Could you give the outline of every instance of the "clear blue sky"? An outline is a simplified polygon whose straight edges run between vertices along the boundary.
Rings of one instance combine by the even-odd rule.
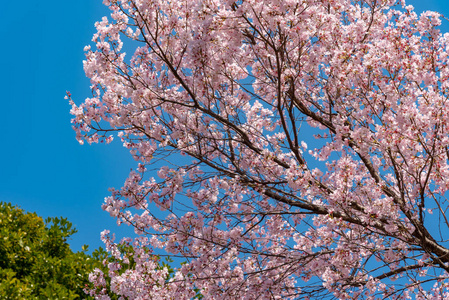
[[[83,49],[90,41],[94,31],[94,23],[108,13],[101,0],[48,0],[44,1],[24,0],[22,1],[4,1],[0,10],[0,31],[2,42],[0,49],[0,87],[2,91],[0,98],[0,127],[2,136],[0,140],[0,201],[11,202],[28,211],[34,211],[43,217],[54,216],[65,216],[75,225],[79,232],[72,237],[71,243],[73,250],[79,250],[83,244],[89,244],[91,249],[102,245],[98,235],[105,229],[123,233],[123,229],[118,229],[113,219],[101,209],[104,197],[109,195],[108,187],[120,187],[134,163],[119,142],[108,145],[79,145],[71,128],[69,111],[70,107],[64,97],[66,90],[70,90],[77,104],[89,96],[90,84],[82,69]],[[435,10],[449,16],[449,0],[409,0],[410,4],[414,5],[417,11]],[[444,21],[443,29],[449,32],[449,21]]]

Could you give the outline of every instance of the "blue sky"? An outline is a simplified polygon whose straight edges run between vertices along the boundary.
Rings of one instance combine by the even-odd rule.
[[[71,128],[69,111],[70,107],[64,98],[66,89],[70,91],[77,104],[90,95],[90,84],[82,69],[83,49],[90,41],[94,31],[94,23],[108,13],[101,0],[78,0],[74,1],[48,0],[44,1],[25,0],[21,1],[4,1],[0,10],[0,32],[2,39],[0,50],[0,86],[2,93],[0,100],[0,127],[2,136],[0,143],[0,201],[15,203],[28,211],[34,211],[43,217],[54,216],[67,217],[79,231],[71,239],[72,249],[78,251],[84,243],[92,249],[102,245],[99,237],[101,230],[108,229],[125,234],[126,228],[117,228],[114,220],[101,210],[104,197],[109,195],[108,187],[120,187],[130,169],[136,165],[118,141],[109,145],[79,145]],[[449,16],[449,2],[445,0],[409,0],[410,4],[414,5],[417,11],[435,10]],[[444,21],[443,30],[449,31],[449,21]]]

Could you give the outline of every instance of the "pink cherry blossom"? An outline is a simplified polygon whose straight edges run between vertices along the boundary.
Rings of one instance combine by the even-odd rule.
[[[94,287],[88,292],[99,299],[107,299],[108,291],[128,299],[190,299],[201,296],[205,299],[313,299],[327,296],[340,299],[447,299],[449,262],[448,226],[449,150],[449,34],[440,34],[441,15],[434,12],[417,13],[403,1],[389,0],[284,0],[204,1],[104,0],[112,14],[97,23],[92,47],[86,47],[85,71],[92,84],[93,95],[78,106],[69,94],[73,127],[80,143],[111,142],[116,135],[138,163],[120,189],[112,189],[102,208],[120,223],[134,226],[137,237],[116,242],[106,231],[101,235],[113,260],[108,262],[108,274],[95,270],[89,278]],[[182,259],[172,273],[160,262],[156,253]]]

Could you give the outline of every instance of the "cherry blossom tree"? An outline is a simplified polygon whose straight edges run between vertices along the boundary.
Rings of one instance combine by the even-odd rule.
[[[308,299],[326,298],[349,299],[449,299],[449,222],[447,218],[449,179],[449,70],[448,65],[449,35],[440,33],[441,14],[432,12],[417,13],[402,0],[178,0],[103,0],[113,13],[96,24],[97,32],[93,38],[96,49],[86,48],[85,72],[91,80],[93,96],[78,106],[71,98],[74,130],[80,143],[110,142],[117,135],[138,163],[121,189],[112,189],[103,206],[118,223],[134,226],[137,237],[116,242],[107,231],[102,236],[114,259],[107,275],[98,270],[90,275],[97,288],[89,293],[106,300],[105,279],[109,280],[112,292],[130,299]],[[185,262],[171,272],[156,260],[155,252],[181,258]]]

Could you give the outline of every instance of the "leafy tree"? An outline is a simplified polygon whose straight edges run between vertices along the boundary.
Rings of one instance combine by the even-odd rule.
[[[83,252],[72,252],[67,242],[70,237],[77,232],[66,218],[47,218],[45,221],[34,213],[25,212],[21,209],[9,203],[0,202],[0,291],[1,299],[85,299],[86,295],[83,289],[88,285],[88,274],[98,267],[102,267],[99,258],[95,259],[86,253],[88,246],[83,246]],[[95,253],[101,254],[101,249]]]
[[[119,191],[114,189],[102,207],[120,222],[134,226],[140,236],[133,241],[116,242],[105,232],[103,238],[116,263],[109,265],[110,289],[129,298],[188,299],[199,295],[207,299],[295,299],[303,297],[353,299],[393,298],[448,299],[449,243],[448,201],[449,175],[449,71],[448,66],[449,36],[440,34],[441,15],[435,12],[424,12],[419,16],[404,1],[386,0],[218,0],[212,1],[104,0],[113,13],[96,24],[95,49],[86,48],[85,70],[93,85],[93,96],[78,106],[71,99],[74,129],[80,142],[111,142],[114,131],[139,163]],[[163,249],[168,255],[180,256],[188,260],[168,278],[168,269],[161,269],[150,254],[153,248]],[[132,249],[134,264],[119,249],[127,242]],[[103,286],[104,274],[91,278],[97,288]],[[129,59],[124,52],[137,45],[134,54]],[[124,272],[118,272],[122,266],[131,266]]]

